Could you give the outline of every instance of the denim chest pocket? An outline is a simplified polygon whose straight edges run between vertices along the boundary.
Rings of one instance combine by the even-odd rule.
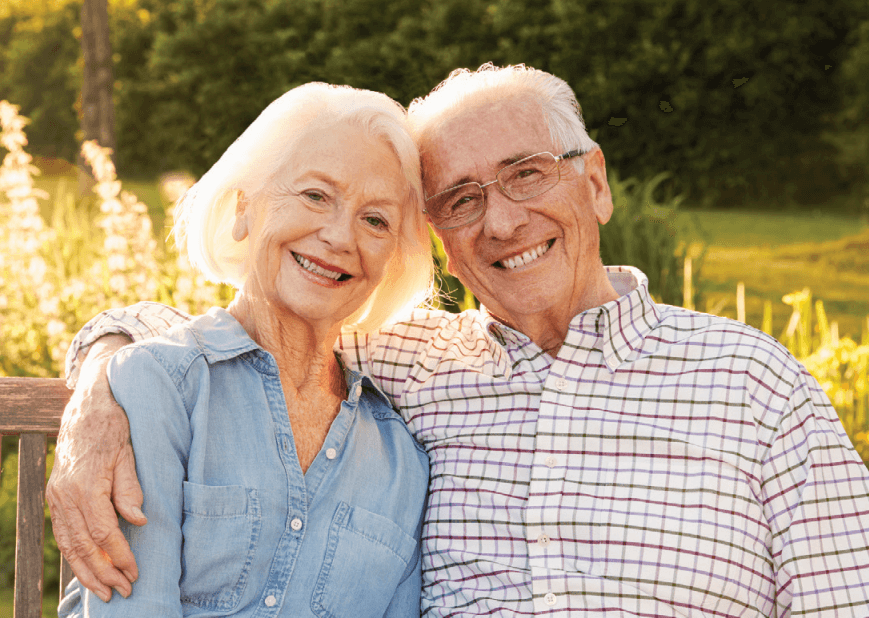
[[[331,522],[325,557],[313,594],[311,608],[316,615],[326,618],[344,618],[366,616],[383,616],[417,549],[417,540],[402,530],[395,522],[381,515],[341,502]]]
[[[182,574],[180,583],[181,601],[201,608],[219,612],[229,612],[238,605],[249,576],[261,525],[261,514],[256,490],[239,486],[208,486],[184,481],[183,486],[184,499],[182,531],[183,540],[182,557]]]

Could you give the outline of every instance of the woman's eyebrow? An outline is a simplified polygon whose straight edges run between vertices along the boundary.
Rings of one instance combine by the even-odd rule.
[[[332,176],[325,172],[318,170],[306,170],[298,176],[298,181],[302,181],[310,179],[318,180],[337,188],[338,184]]]

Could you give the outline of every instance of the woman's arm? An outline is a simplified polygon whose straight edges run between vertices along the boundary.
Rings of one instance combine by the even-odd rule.
[[[114,401],[105,371],[111,356],[131,341],[123,335],[110,335],[98,340],[92,347],[82,368],[79,384],[65,410],[57,445],[55,461],[46,491],[46,496],[51,512],[54,533],[58,546],[82,584],[106,601],[111,597],[111,587],[123,596],[128,596],[131,590],[130,583],[137,579],[138,571],[135,560],[119,528],[115,508],[131,524],[142,525],[148,521],[141,512],[142,494],[135,472],[135,462],[130,441],[128,421],[123,409]]]
[[[148,302],[101,313],[85,325],[73,341],[67,356],[67,384],[76,389],[64,412],[54,465],[46,493],[58,546],[82,584],[107,601],[113,588],[123,596],[130,595],[130,584],[139,577],[136,562],[118,526],[115,509],[130,523],[143,526],[148,520],[141,514],[142,494],[136,475],[126,415],[112,396],[104,370],[113,353],[128,343],[161,334],[174,324],[189,321],[189,316],[170,307]]]
[[[422,580],[421,563],[422,563],[419,544],[409,571],[400,583],[383,618],[407,618],[420,616],[421,608],[421,588]]]
[[[148,526],[138,527],[121,520],[121,530],[133,553],[138,567],[139,578],[128,598],[114,597],[108,605],[88,590],[79,591],[81,608],[86,616],[181,616],[180,589],[181,568],[183,487],[191,434],[189,419],[186,408],[171,377],[146,349],[131,346],[119,352],[108,365],[108,377],[114,397],[127,412],[140,483],[145,493],[142,509],[148,520]]]

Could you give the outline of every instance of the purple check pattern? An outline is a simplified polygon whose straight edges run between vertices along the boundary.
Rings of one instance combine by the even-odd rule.
[[[417,312],[408,320],[368,336],[347,332],[338,343],[345,360],[369,373],[398,406],[431,460],[429,504],[424,531],[424,613],[428,616],[569,616],[706,617],[869,616],[869,476],[819,385],[781,345],[762,333],[737,322],[654,303],[647,292],[645,277],[633,268],[615,267],[608,272],[621,298],[576,316],[557,358],[550,358],[525,336],[502,325],[484,312]],[[72,361],[99,334],[120,330],[136,338],[161,330],[151,325],[184,318],[168,308],[142,303],[125,312],[112,312],[88,326],[69,355]]]

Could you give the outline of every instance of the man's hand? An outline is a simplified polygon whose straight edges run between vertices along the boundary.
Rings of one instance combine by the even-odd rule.
[[[83,365],[76,389],[64,412],[56,449],[54,465],[48,484],[46,494],[51,513],[54,534],[59,548],[83,585],[108,602],[113,588],[126,598],[131,592],[131,584],[138,578],[138,571],[133,554],[119,527],[115,510],[129,522],[136,525],[143,525],[148,522],[141,510],[143,496],[136,475],[128,421],[123,410],[113,399],[106,374],[106,366],[113,353],[131,341],[125,336],[114,335],[101,338],[92,346]]]

